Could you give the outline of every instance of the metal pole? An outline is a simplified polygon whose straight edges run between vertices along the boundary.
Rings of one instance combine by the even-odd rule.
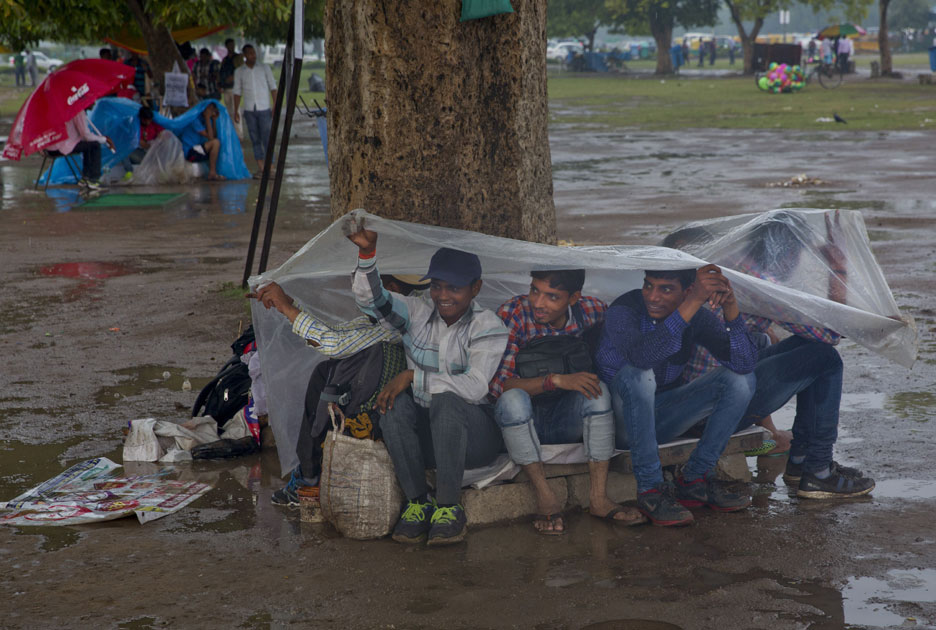
[[[264,240],[260,258],[258,272],[262,273],[266,270],[280,193],[291,129],[298,94],[303,57],[299,56],[293,60],[291,69],[292,73],[285,116],[284,127],[271,197]]]
[[[292,55],[294,41],[294,30],[295,8],[293,8],[287,34],[287,44],[281,70],[268,143],[265,153],[265,157],[258,196],[242,281],[242,288],[247,288],[253,264],[266,198],[270,167],[275,149],[280,116],[283,102],[288,70],[287,62]],[[260,273],[264,270],[265,265],[261,264]]]

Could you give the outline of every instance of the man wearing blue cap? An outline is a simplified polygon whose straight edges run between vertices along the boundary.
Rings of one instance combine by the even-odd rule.
[[[361,227],[347,237],[359,247],[358,264],[351,284],[359,309],[401,333],[409,368],[392,380],[376,399],[382,414],[381,430],[399,482],[408,501],[391,536],[398,542],[417,543],[427,538],[429,545],[451,544],[464,539],[468,522],[459,497],[465,469],[489,465],[503,449],[501,432],[494,420],[493,407],[488,401],[488,388],[507,345],[508,331],[498,316],[473,302],[482,287],[480,261],[476,255],[448,248],[439,249],[432,257],[426,279],[430,280],[429,297],[404,296],[387,291],[382,285],[376,263],[377,233]],[[436,468],[436,492],[432,496],[425,477],[426,468]]]

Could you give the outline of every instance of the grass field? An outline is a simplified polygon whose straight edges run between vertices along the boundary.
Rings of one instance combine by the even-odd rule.
[[[829,129],[830,123],[816,121],[837,113],[848,121],[847,129],[878,130],[936,128],[936,86],[920,86],[914,81],[874,80],[850,76],[840,88],[827,91],[817,84],[810,84],[799,93],[774,95],[759,91],[751,78],[736,77],[700,78],[658,78],[650,76],[557,74],[551,71],[549,86],[553,122],[591,124],[659,129],[695,127],[808,129]],[[0,117],[12,118],[30,92],[12,87],[12,73],[0,72]],[[324,93],[308,91],[308,77],[313,71],[324,77],[324,68],[316,64],[302,71],[300,93],[311,106],[313,97],[324,105]],[[920,67],[928,63],[928,54],[895,55],[895,69]],[[629,70],[653,70],[654,61],[639,61],[628,64]],[[718,59],[714,68],[731,69],[727,59]],[[866,65],[877,57],[860,55],[858,65]]]
[[[848,129],[877,130],[936,128],[936,86],[920,86],[916,82],[888,80],[847,79],[839,89],[826,90],[816,83],[809,84],[800,92],[788,94],[770,94],[758,89],[751,78],[734,77],[705,79],[600,77],[593,76],[550,78],[549,90],[554,122],[627,126],[649,129],[665,129],[695,127],[738,128],[829,129],[831,123],[816,121],[820,118],[831,118],[835,112],[848,121]]]

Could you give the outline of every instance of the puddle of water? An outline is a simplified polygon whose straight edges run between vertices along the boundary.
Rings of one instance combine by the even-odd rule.
[[[186,379],[184,368],[151,365],[145,365],[117,370],[112,373],[123,380],[117,385],[102,387],[95,395],[95,401],[101,405],[112,405],[124,398],[140,395],[148,391],[160,389],[167,389],[173,391],[182,391],[183,384]],[[197,393],[212,379],[203,377],[188,377],[192,391]]]
[[[89,262],[75,262],[55,264],[41,267],[40,274],[46,276],[57,276],[87,280],[99,280],[131,274],[137,272],[134,268],[128,265],[113,263],[91,261]]]
[[[876,480],[874,489],[872,493],[875,498],[893,498],[911,500],[919,500],[932,499],[936,498],[936,481],[930,480],[902,479],[889,479],[885,480]]]
[[[64,470],[70,462],[66,462],[65,452],[85,439],[80,437],[76,437],[64,442],[51,444],[29,444],[12,440],[0,441],[0,501],[10,500]]]
[[[936,407],[936,393],[924,391],[916,392],[900,392],[894,395],[887,401],[886,408],[898,416],[902,418],[919,422],[927,422]]]
[[[845,617],[845,621],[863,626],[888,628],[905,624],[906,617],[889,609],[899,602],[918,602],[931,603],[936,602],[936,569],[920,569],[898,570],[888,571],[887,577],[883,579],[868,577],[852,578],[842,592]]]
[[[18,528],[15,535],[28,536],[43,536],[43,541],[39,547],[42,552],[54,552],[74,545],[81,541],[82,533],[71,527],[65,526],[31,526],[33,527]]]
[[[156,617],[139,617],[118,623],[117,628],[121,630],[150,630],[157,627],[162,627],[165,625],[157,620]]]
[[[643,619],[618,619],[599,622],[583,626],[581,630],[683,630],[680,626],[666,622]]]

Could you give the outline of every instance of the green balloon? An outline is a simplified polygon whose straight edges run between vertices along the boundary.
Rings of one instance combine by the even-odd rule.
[[[767,77],[766,76],[759,78],[758,84],[761,90],[767,90],[769,86],[769,82]]]

